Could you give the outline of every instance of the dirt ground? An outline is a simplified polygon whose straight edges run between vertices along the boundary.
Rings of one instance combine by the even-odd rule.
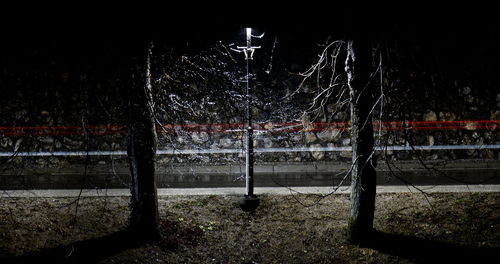
[[[402,194],[381,194],[377,196],[375,227],[378,231],[372,243],[361,247],[350,245],[345,238],[349,208],[349,195],[332,195],[325,197],[314,195],[261,195],[261,205],[254,213],[241,212],[238,205],[239,196],[167,196],[159,198],[159,205],[163,238],[159,241],[143,244],[129,244],[122,247],[122,239],[114,235],[126,227],[128,214],[128,197],[72,198],[0,198],[0,263],[31,261],[60,255],[59,262],[63,263],[80,262],[75,256],[86,256],[84,263],[315,263],[427,263],[448,260],[467,262],[471,260],[486,260],[499,257],[500,247],[500,193],[464,193],[423,195],[406,193]]]

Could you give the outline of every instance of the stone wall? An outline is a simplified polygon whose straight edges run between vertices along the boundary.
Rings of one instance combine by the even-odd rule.
[[[46,61],[42,55],[33,65],[15,70],[6,66],[1,74],[0,86],[5,88],[0,99],[0,152],[126,151],[126,89],[131,83],[125,78],[130,72],[114,64],[103,64],[96,59],[93,65],[53,66],[61,62]],[[160,65],[154,72],[155,104],[158,120],[159,150],[193,150],[242,149],[236,153],[158,155],[158,163],[227,164],[244,161],[243,145],[244,139],[243,122],[245,102],[241,68],[226,57],[220,59],[213,52],[200,56],[183,57],[178,60],[157,59],[168,61],[171,65]],[[375,114],[385,122],[397,122],[376,133],[378,146],[500,145],[500,95],[494,82],[468,76],[461,79],[450,75],[446,77],[449,81],[436,82],[436,72],[426,72],[427,66],[422,69],[385,70],[391,82],[383,80],[386,94],[383,112]],[[315,118],[303,114],[315,94],[312,88],[306,85],[301,93],[286,98],[297,86],[297,80],[291,81],[290,73],[283,71],[281,76],[272,76],[256,70],[253,103],[256,123],[254,144],[257,149],[296,149],[341,148],[341,151],[292,151],[261,153],[256,154],[256,162],[330,162],[351,160],[350,141],[348,107],[338,108],[330,104],[325,105],[322,115]],[[413,151],[389,149],[379,153],[379,159],[402,160],[500,159],[499,149],[438,150]],[[81,158],[62,156],[43,157],[0,157],[1,164],[10,163],[16,166],[46,166],[84,162]],[[89,159],[93,163],[109,163],[112,158],[95,156]],[[403,60],[399,65],[414,65]],[[397,79],[404,74],[408,79]]]
[[[274,149],[281,152],[256,153],[256,162],[308,162],[351,161],[351,152],[345,149],[350,147],[349,123],[310,123],[305,125],[299,122],[283,124],[270,122],[255,125],[254,146],[259,152]],[[242,125],[225,123],[221,119],[219,124],[165,126],[158,129],[160,150],[172,150],[175,154],[158,155],[159,164],[180,163],[207,164],[225,164],[240,163],[245,160],[243,151],[245,134]],[[455,119],[460,113],[429,110],[422,113],[416,123],[402,122],[387,125],[380,131],[375,132],[379,146],[395,146],[482,145],[500,145],[500,123],[463,121]],[[26,152],[99,151],[126,151],[126,129],[91,127],[86,130],[48,130],[26,129],[9,134],[9,130],[5,128],[0,136],[0,151],[5,152],[17,151]],[[414,151],[404,150],[389,150],[379,152],[379,159],[402,160],[422,159],[427,160],[482,159],[500,159],[499,149],[433,150]],[[70,164],[78,159],[70,157],[55,156],[49,157],[14,158],[20,164],[24,164],[25,160],[30,160],[29,164],[40,166],[51,164]],[[203,154],[208,150],[226,150],[241,151],[234,153],[223,153]],[[91,161],[99,163],[109,163],[109,157],[93,157]],[[490,121],[500,120],[500,111],[491,111]],[[329,148],[334,151],[303,150]],[[183,151],[189,151],[198,152],[198,154],[182,154]],[[419,123],[417,122],[437,122],[439,123]],[[293,151],[298,148],[302,151]]]

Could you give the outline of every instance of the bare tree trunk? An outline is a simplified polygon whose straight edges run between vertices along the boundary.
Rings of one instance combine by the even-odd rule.
[[[374,86],[370,79],[372,60],[372,55],[371,42],[364,40],[349,40],[347,50],[346,70],[348,77],[348,83],[350,91],[351,114],[352,128],[351,133],[353,170],[352,168],[351,199],[351,212],[349,222],[348,238],[352,243],[357,244],[367,240],[373,232],[373,224],[375,205],[376,183],[376,162],[374,154],[374,142],[372,116],[371,112],[374,102],[373,98],[374,94]]]
[[[131,211],[129,222],[131,230],[144,238],[151,239],[159,238],[159,222],[155,173],[155,159],[157,139],[152,106],[152,100],[150,74],[150,59],[151,47],[149,47],[147,55],[145,80],[140,72],[134,72],[133,83],[129,93],[129,130],[127,151],[132,179],[131,192],[132,195],[130,203]]]

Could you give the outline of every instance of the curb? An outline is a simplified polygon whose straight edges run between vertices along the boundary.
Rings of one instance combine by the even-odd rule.
[[[126,197],[130,196],[130,189],[88,189],[80,190],[76,189],[70,190],[66,189],[56,190],[48,190],[4,190],[0,192],[0,197],[5,198],[22,198],[65,197]],[[420,193],[421,190],[427,193],[466,193],[489,192],[500,192],[500,185],[442,185],[438,186],[424,185],[415,187],[407,186],[377,186],[377,193]],[[157,190],[159,196],[188,196],[211,195],[232,195],[239,196],[245,194],[245,188],[238,187],[232,188],[162,188]],[[291,188],[281,187],[266,187],[256,188],[255,192],[257,195],[270,194],[281,195],[300,194],[322,194],[324,195],[333,193],[338,194],[346,194],[350,193],[350,187],[341,187],[334,192],[334,187],[295,187]]]

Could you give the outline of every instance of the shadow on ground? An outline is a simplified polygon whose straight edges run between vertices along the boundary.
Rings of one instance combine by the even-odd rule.
[[[146,232],[139,230],[127,229],[105,236],[76,242],[72,244],[49,249],[45,249],[41,251],[20,256],[3,256],[0,251],[0,264],[15,263],[87,263],[96,263],[106,258],[127,250],[141,247],[148,244],[153,244],[159,247],[164,251],[171,251],[176,249],[181,245],[196,245],[203,232],[196,226],[185,225],[181,226],[178,222],[165,220],[161,220],[159,228],[161,236],[151,235],[148,236]]]
[[[371,240],[362,245],[362,247],[371,248],[381,253],[392,255],[402,259],[406,259],[416,263],[495,263],[494,261],[500,259],[500,248],[482,247],[471,247],[436,241],[419,238],[412,236],[398,235],[375,231]],[[81,241],[73,244],[45,250],[39,252],[17,257],[0,256],[0,263],[4,264],[11,263],[95,263],[105,258],[119,253],[126,250],[140,247],[149,242],[142,239],[138,239],[138,236],[128,231],[121,231],[110,235],[98,238]],[[171,250],[177,248],[178,243],[191,243],[188,241],[196,241],[200,234],[195,234],[193,230],[186,229],[185,232],[191,234],[186,236],[180,241],[164,236],[161,240],[155,243],[161,246],[163,250]]]
[[[35,253],[14,257],[10,256],[0,257],[0,263],[4,264],[9,263],[94,263],[104,258],[118,253],[128,249],[140,247],[146,243],[147,241],[143,239],[137,239],[137,236],[128,231],[120,231],[110,235],[98,238],[76,242],[72,244],[44,250]]]
[[[412,236],[398,235],[375,231],[373,239],[364,246],[371,248],[383,253],[414,261],[417,263],[490,263],[500,260],[500,248],[482,247],[471,247],[442,242],[423,239]]]

